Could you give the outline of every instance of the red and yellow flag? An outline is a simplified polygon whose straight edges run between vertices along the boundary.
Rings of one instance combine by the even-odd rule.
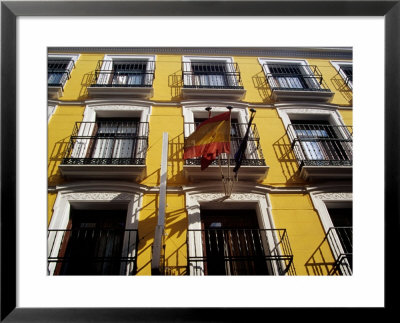
[[[187,159],[197,157],[202,157],[201,162],[201,170],[203,170],[209,166],[213,160],[215,160],[218,155],[222,153],[230,153],[230,111],[220,114],[203,122],[197,127],[196,131],[187,138],[184,149],[184,159]]]

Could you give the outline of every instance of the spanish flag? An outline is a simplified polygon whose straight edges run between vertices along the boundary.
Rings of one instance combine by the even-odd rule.
[[[202,157],[201,162],[201,170],[205,170],[220,153],[230,153],[230,111],[227,112],[220,114],[203,122],[197,127],[196,131],[187,138],[184,149],[184,159],[187,159],[197,157]]]

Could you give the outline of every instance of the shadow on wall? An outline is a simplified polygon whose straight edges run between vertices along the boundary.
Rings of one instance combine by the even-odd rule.
[[[172,176],[172,177],[168,179],[169,182],[175,184],[183,183],[185,180],[183,166],[183,157],[184,141],[184,137],[183,132],[177,136],[170,139],[168,143],[168,169]]]
[[[333,258],[332,253],[326,236],[320,244],[312,254],[305,264],[306,271],[308,275],[317,276],[328,276],[334,273],[335,266],[335,262]]]
[[[263,71],[261,71],[252,77],[253,84],[256,89],[257,89],[259,94],[263,101],[271,101],[272,99],[272,92],[270,87],[266,79],[266,77]]]
[[[177,71],[172,74],[168,76],[168,85],[171,89],[171,99],[174,100],[180,99],[182,95],[182,91],[181,90],[183,86],[182,71]]]
[[[139,211],[140,216],[139,217],[138,227],[139,241],[137,249],[137,258],[142,260],[147,258],[147,262],[141,262],[137,269],[137,274],[142,274],[148,271],[148,275],[150,275],[151,269],[151,264],[152,250],[155,233],[155,228],[157,223],[159,194],[155,194],[153,199],[150,200],[147,204],[142,206]],[[148,214],[144,211],[148,208],[153,210],[153,206],[155,206],[154,210]],[[143,214],[147,214],[145,218],[142,218]]]
[[[291,145],[289,138],[285,135],[284,135],[273,143],[273,147],[276,157],[280,164],[282,173],[285,178],[287,183],[294,183],[303,182],[299,175],[300,171],[298,163],[293,151]]]
[[[353,97],[353,93],[351,89],[349,88],[344,80],[340,74],[336,74],[335,76],[330,79],[336,91],[336,93],[340,93],[343,97],[345,100],[349,102],[349,104],[352,104]]]
[[[187,238],[186,236],[188,225],[186,208],[182,208],[171,212],[166,213],[165,222],[166,235],[165,236],[165,244],[167,247],[164,251],[164,256],[163,263],[165,275],[187,275]]]
[[[57,142],[56,143],[53,147],[52,151],[50,153],[48,165],[48,185],[51,186],[61,183],[63,180],[60,172],[58,167],[62,160],[65,154],[67,148],[69,144],[69,137],[66,137]]]
[[[165,232],[168,233],[164,235],[163,248],[161,257],[161,266],[164,271],[165,275],[187,275],[187,255],[186,234],[188,226],[186,209],[182,208],[165,214]],[[141,215],[146,208],[152,209],[155,204],[155,208],[146,217],[139,220],[138,230],[139,234],[138,257],[142,260],[137,269],[137,274],[143,274],[150,275],[154,237],[155,237],[155,229],[158,220],[159,202],[159,194],[155,194],[153,199],[141,208],[140,213]],[[144,263],[142,259],[147,259]],[[169,253],[170,249],[173,252]]]
[[[87,73],[83,76],[81,84],[81,88],[80,90],[78,99],[80,100],[85,99],[88,97],[88,92],[87,88],[91,86],[91,84],[94,84],[95,82],[95,75],[92,71],[91,73]]]

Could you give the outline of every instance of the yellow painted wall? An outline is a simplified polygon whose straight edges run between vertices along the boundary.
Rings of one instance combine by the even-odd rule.
[[[183,122],[182,109],[180,106],[172,107],[161,107],[153,106],[149,125],[149,147],[147,153],[146,163],[147,169],[147,175],[141,183],[150,186],[159,186],[162,148],[163,133],[168,132],[168,185],[173,186],[180,185],[186,181],[183,175]]]
[[[184,194],[168,194],[166,200],[165,229],[165,265],[170,275],[182,275],[186,273],[187,258],[186,241],[186,233],[188,225],[187,220],[187,214],[185,208]],[[138,228],[139,234],[139,242],[137,262],[137,275],[151,275],[152,244],[154,240],[155,228],[157,224],[159,199],[159,194],[145,194],[143,198],[143,204],[139,214],[139,224]]]
[[[64,90],[63,95],[60,99],[64,101],[77,101],[87,99],[87,87],[92,79],[90,75],[94,72],[98,61],[104,59],[104,54],[81,54],[79,58],[75,64],[75,68],[71,72],[70,79],[66,82]]]
[[[58,167],[63,157],[76,121],[82,121],[85,106],[71,106],[59,105],[49,122],[48,127],[48,185],[53,186],[61,183],[65,180],[61,176]]]
[[[47,218],[48,224],[50,223],[52,214],[53,214],[53,209],[54,205],[57,195],[56,193],[49,193],[47,198],[48,204],[48,209]]]
[[[332,269],[333,258],[328,245],[324,241],[325,234],[319,217],[313,206],[309,195],[293,194],[270,194],[272,209],[273,220],[276,228],[286,229],[291,247],[294,257],[293,261],[295,270],[297,275],[326,275],[329,270]]]

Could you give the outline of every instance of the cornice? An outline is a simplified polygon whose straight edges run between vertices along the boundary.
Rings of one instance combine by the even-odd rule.
[[[248,47],[244,48],[230,47],[49,47],[48,51],[51,53],[101,53],[110,54],[114,53],[137,54],[168,54],[191,55],[222,55],[245,56],[270,57],[299,57],[316,58],[337,59],[352,60],[352,47],[323,47],[319,48],[309,47]]]

